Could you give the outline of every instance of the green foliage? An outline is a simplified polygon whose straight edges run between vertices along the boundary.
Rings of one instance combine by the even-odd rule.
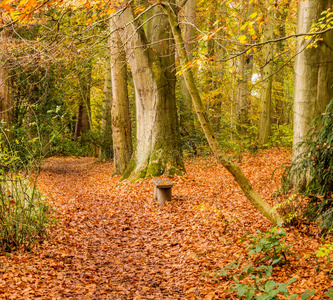
[[[284,178],[285,186],[293,178],[297,180],[306,174],[309,179],[305,188],[302,193],[310,199],[310,200],[305,210],[304,215],[311,221],[316,220],[320,220],[320,226],[326,230],[328,230],[333,227],[333,139],[333,98],[327,107],[326,112],[314,120],[312,127],[307,139],[298,146],[302,151],[298,158],[290,167]]]
[[[302,205],[299,200],[299,196],[298,198],[297,195],[293,194],[292,195],[288,197],[288,199],[274,206],[274,208],[278,210],[284,221],[284,225],[290,225],[292,226],[298,224],[301,215]]]
[[[54,110],[47,110],[47,116],[50,120],[47,130],[48,136],[48,142],[44,147],[48,152],[43,155],[50,156],[52,155],[63,156],[96,156],[97,148],[103,146],[111,148],[112,144],[110,144],[109,139],[106,141],[101,137],[100,130],[92,130],[81,136],[75,141],[73,137],[73,133],[70,125],[72,121],[68,115],[61,106],[57,106]],[[110,155],[112,154],[110,150]]]
[[[331,299],[333,299],[333,289],[329,289],[325,294]]]
[[[298,294],[290,295],[287,287],[291,284],[297,280],[295,278],[291,279],[286,283],[278,283],[273,280],[261,281],[261,279],[256,278],[255,284],[251,285],[241,284],[237,284],[234,288],[233,286],[233,291],[237,291],[237,295],[240,299],[244,296],[246,300],[254,299],[259,300],[264,300],[281,299],[276,296],[281,295],[285,297],[291,296],[287,299],[297,299]],[[260,295],[255,294],[260,292]],[[308,298],[303,298],[306,299]]]
[[[249,253],[249,257],[255,255],[256,261],[255,265],[251,263],[245,266],[240,272],[235,273],[241,263],[234,263],[227,265],[224,269],[217,271],[215,277],[221,276],[233,279],[236,283],[231,289],[232,291],[237,292],[237,297],[249,300],[253,299],[260,300],[268,300],[281,299],[281,295],[287,299],[297,299],[298,294],[290,294],[287,287],[298,279],[294,278],[285,283],[280,283],[271,279],[274,265],[287,261],[287,256],[289,253],[289,247],[285,245],[286,232],[282,227],[278,226],[264,233],[259,232],[259,236],[250,236],[245,239],[250,239],[250,243],[246,246]],[[302,299],[308,299],[314,294],[314,290],[306,290],[301,296]],[[246,284],[241,282],[245,277],[250,284]],[[266,264],[259,265],[257,264],[262,262]],[[245,238],[241,241],[244,242]]]
[[[319,249],[316,255],[319,259],[321,257],[326,259],[325,265],[329,265],[332,263],[333,259],[333,243],[331,244],[325,244],[321,247]],[[332,267],[329,272],[331,272],[333,271],[333,267]]]
[[[89,132],[79,137],[76,141],[70,136],[71,132],[67,129],[62,132],[53,132],[50,142],[50,155],[63,156],[74,156],[78,157],[83,156],[96,156],[96,149],[100,144],[99,135],[92,133],[94,132]]]
[[[287,256],[289,253],[289,246],[285,245],[285,240],[286,234],[285,230],[281,227],[275,227],[264,233],[257,231],[260,234],[257,236],[249,236],[250,242],[247,246],[247,250],[249,251],[249,256],[256,254],[261,254],[259,261],[262,262],[262,261],[269,262],[271,266],[278,264],[287,263]]]
[[[1,152],[0,153],[0,251],[12,251],[22,246],[27,249],[30,249],[32,243],[45,237],[47,228],[50,222],[49,213],[50,212],[45,200],[36,188],[36,177],[32,183],[25,178],[32,178],[29,175],[32,168],[38,172],[39,160],[27,148],[25,153],[28,157],[22,159],[20,151],[28,140],[16,139],[14,141],[15,146],[11,144],[9,139],[4,133],[4,128],[0,137]],[[31,147],[38,152],[36,146]]]
[[[23,245],[26,249],[30,248],[32,243],[45,237],[46,233],[47,225],[50,221],[49,216],[49,208],[41,195],[36,188],[35,183],[31,186],[30,182],[18,175],[7,174],[5,175],[1,174],[0,179],[0,251],[11,251]]]
[[[29,127],[18,127],[20,128],[12,127],[7,127],[6,124],[0,124],[0,170],[4,168],[6,169],[10,169],[14,168],[16,172],[19,169],[25,169],[34,168],[38,166],[40,161],[42,148],[41,143],[40,137],[37,135],[32,135],[30,130],[33,126],[36,133],[40,130],[37,125],[34,121],[33,123],[29,123]]]
[[[271,147],[285,147],[289,148],[292,146],[293,138],[293,129],[291,125],[292,124],[286,124],[282,125],[272,124],[271,132],[272,132],[271,136],[270,137],[268,146]]]

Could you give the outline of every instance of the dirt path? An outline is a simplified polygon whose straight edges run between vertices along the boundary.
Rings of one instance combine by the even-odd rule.
[[[235,299],[227,290],[233,282],[225,280],[213,281],[214,269],[221,269],[229,262],[247,259],[243,244],[238,241],[246,232],[254,233],[258,229],[265,231],[271,226],[247,201],[229,175],[212,159],[191,161],[187,165],[187,176],[174,178],[173,201],[163,208],[152,202],[153,186],[151,180],[132,183],[127,182],[119,183],[119,178],[110,176],[112,169],[112,163],[97,163],[93,158],[50,158],[44,162],[38,185],[50,200],[51,206],[57,210],[56,217],[59,221],[51,230],[49,239],[30,253],[21,251],[0,257],[1,266],[0,297],[8,299],[191,299]],[[270,180],[272,171],[282,163],[288,161],[288,154],[280,150],[262,151],[257,157],[245,156],[241,166],[261,195],[273,203],[278,198],[272,198],[271,193],[278,187],[279,179]],[[288,281],[292,274],[304,272],[300,263],[298,269],[281,271],[280,279]],[[310,252],[319,245],[315,239],[302,244],[302,253]],[[327,281],[326,275],[317,280],[304,278],[303,284],[315,286]],[[298,241],[304,241],[307,236],[299,236]],[[298,287],[294,285],[296,293]]]

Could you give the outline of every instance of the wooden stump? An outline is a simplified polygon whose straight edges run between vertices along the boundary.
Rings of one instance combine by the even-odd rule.
[[[171,190],[173,185],[171,181],[167,179],[153,179],[154,186],[154,197],[153,199],[154,201],[158,201],[159,205],[164,205],[166,201],[171,201],[172,195],[172,194]]]

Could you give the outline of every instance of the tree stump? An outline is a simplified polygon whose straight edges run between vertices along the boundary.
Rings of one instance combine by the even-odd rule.
[[[166,201],[171,201],[172,195],[171,189],[173,185],[173,184],[170,180],[166,179],[153,179],[154,187],[154,196],[153,200],[156,201],[158,201],[159,205],[164,205]]]

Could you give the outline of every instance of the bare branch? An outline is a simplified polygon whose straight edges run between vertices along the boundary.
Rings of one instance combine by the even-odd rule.
[[[179,5],[180,7],[184,7],[185,5],[188,1],[189,0],[182,0],[182,1]]]

